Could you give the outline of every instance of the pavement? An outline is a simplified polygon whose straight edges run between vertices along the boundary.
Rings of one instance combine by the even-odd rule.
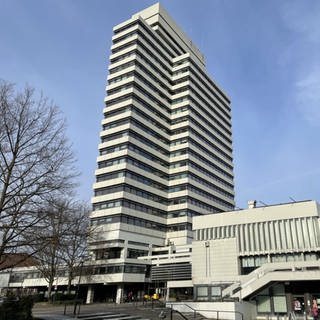
[[[41,303],[37,304],[33,307],[33,318],[41,320],[68,320],[75,319],[92,320],[96,319],[123,320],[159,320],[159,315],[164,309],[164,307],[157,305],[151,305],[151,303],[145,304],[133,302],[133,303],[116,304],[110,303],[104,303],[85,305],[80,305],[80,309],[77,308],[75,316],[74,313],[74,305],[54,305]]]

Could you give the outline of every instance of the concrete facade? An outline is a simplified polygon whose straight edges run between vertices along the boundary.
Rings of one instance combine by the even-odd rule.
[[[97,269],[100,273],[101,283],[118,286],[117,301],[130,290],[142,292],[145,282],[150,282],[154,274],[149,272],[149,262],[137,257],[167,254],[171,254],[176,246],[191,245],[193,237],[192,228],[192,216],[226,211],[234,209],[234,195],[230,99],[212,80],[207,74],[203,55],[158,3],[135,14],[128,20],[114,27],[113,32],[109,69],[107,92],[100,136],[99,155],[97,159],[96,181],[94,185],[93,210],[89,218],[97,236],[89,245]],[[191,275],[191,266],[187,260],[179,265],[182,273]]]
[[[310,312],[313,298],[317,300],[320,306],[320,205],[314,201],[303,201],[271,206],[255,207],[249,209],[199,217],[194,217],[193,226],[195,235],[192,247],[192,279],[194,290],[194,298],[198,301],[216,301],[232,299],[249,302],[257,316],[262,319],[280,316],[286,317],[293,312],[297,319],[305,319]]]

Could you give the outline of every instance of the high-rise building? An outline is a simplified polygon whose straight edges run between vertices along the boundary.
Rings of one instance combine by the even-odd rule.
[[[99,150],[94,188],[93,209],[90,218],[98,237],[89,244],[97,265],[101,267],[101,282],[117,286],[117,299],[121,297],[124,291],[132,290],[139,291],[149,274],[144,261],[136,258],[149,255],[152,249],[174,244],[181,245],[190,244],[192,240],[192,216],[233,210],[234,206],[234,194],[230,100],[208,75],[205,67],[204,56],[158,3],[132,16],[132,18],[114,27],[112,41],[107,89]]]

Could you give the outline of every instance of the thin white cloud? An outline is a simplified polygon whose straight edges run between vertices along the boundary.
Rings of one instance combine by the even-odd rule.
[[[296,99],[297,107],[299,111],[305,118],[309,123],[316,126],[320,126],[320,67],[317,67],[307,74],[295,83],[296,93],[295,95]]]
[[[292,40],[284,57],[287,58],[288,64],[293,75],[292,84],[291,82],[293,107],[311,126],[320,126],[320,34],[320,1],[310,0],[309,2],[299,1],[292,1],[288,2],[283,6],[282,15],[284,24],[293,34]]]

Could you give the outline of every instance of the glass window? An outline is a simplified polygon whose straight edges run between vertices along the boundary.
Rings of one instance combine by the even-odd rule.
[[[274,296],[275,295],[284,295],[285,293],[285,289],[283,285],[281,284],[277,285],[274,285],[272,288]]]
[[[273,297],[274,311],[276,313],[287,313],[287,309],[286,298],[285,296],[275,296]]]
[[[200,301],[208,301],[209,299],[209,292],[208,287],[197,287],[196,290],[197,296],[197,300]]]
[[[270,296],[257,296],[256,300],[257,304],[257,309],[258,313],[267,313],[271,312]]]
[[[211,296],[214,297],[221,296],[221,287],[212,286],[211,289]]]

